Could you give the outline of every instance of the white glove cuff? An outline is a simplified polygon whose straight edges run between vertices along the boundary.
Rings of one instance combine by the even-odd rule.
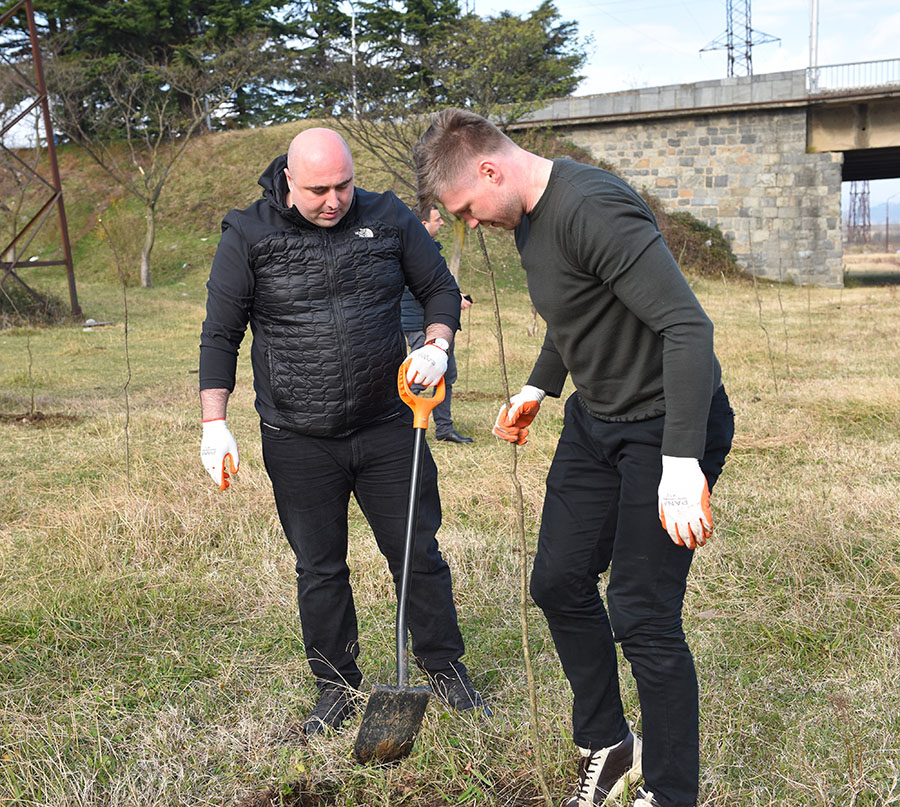
[[[662,467],[664,472],[668,471],[677,474],[684,473],[688,473],[699,468],[699,459],[691,457],[675,457],[662,455]]]
[[[219,433],[228,431],[227,422],[225,418],[218,419],[214,419],[202,422],[202,430],[204,438],[213,436]]]
[[[425,345],[433,345],[439,348],[449,355],[450,343],[445,339],[441,337],[435,337],[437,338],[428,339],[425,343]]]
[[[520,391],[520,396],[527,400],[536,400],[539,404],[543,400],[546,394],[545,391],[537,387],[525,384]]]

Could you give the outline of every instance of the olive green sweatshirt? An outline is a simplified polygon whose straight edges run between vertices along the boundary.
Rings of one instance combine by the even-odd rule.
[[[663,455],[703,457],[710,399],[721,383],[721,371],[713,349],[713,326],[683,276],[662,237],[649,206],[626,182],[607,171],[568,160],[555,160],[547,187],[536,205],[514,231],[534,307],[548,325],[545,341],[528,382],[558,398],[568,373],[591,415],[606,421],[636,421],[666,415],[662,451]]]

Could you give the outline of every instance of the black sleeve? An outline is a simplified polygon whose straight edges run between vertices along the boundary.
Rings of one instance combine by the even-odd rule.
[[[402,266],[409,289],[424,308],[425,315],[424,319],[425,327],[437,323],[444,324],[455,332],[460,327],[460,293],[457,283],[450,272],[438,246],[428,233],[424,226],[401,201],[397,199],[399,222],[403,241]]]
[[[629,271],[615,280],[612,285],[614,293],[662,339],[663,361],[663,385],[666,404],[666,416],[661,453],[672,456],[703,457],[706,438],[706,426],[711,398],[719,381],[714,350],[714,326],[693,293],[661,236],[643,252]]]
[[[567,369],[549,334],[546,333],[543,345],[527,383],[542,390],[551,397],[559,398],[569,372]]]
[[[718,381],[713,345],[713,326],[677,265],[652,219],[637,205],[623,204],[605,213],[611,224],[607,231],[597,227],[598,213],[590,208],[598,201],[587,200],[572,219],[572,243],[577,244],[579,265],[592,268],[597,276],[629,310],[662,339],[663,384],[666,413],[662,450],[666,455],[702,457],[704,448],[709,403]],[[621,249],[615,250],[616,243],[622,243]]]
[[[200,347],[199,381],[200,389],[234,389],[238,351],[246,330],[253,298],[255,281],[249,263],[247,243],[237,226],[230,225],[227,215],[223,225],[223,232],[213,261],[207,288],[206,318],[202,327]]]

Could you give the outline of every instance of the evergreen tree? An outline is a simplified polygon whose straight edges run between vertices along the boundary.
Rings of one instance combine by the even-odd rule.
[[[433,50],[431,58],[434,72],[440,78],[440,88],[436,95],[441,104],[470,108],[482,114],[494,117],[501,125],[518,119],[536,104],[548,98],[567,96],[573,92],[584,77],[578,73],[586,60],[585,42],[579,41],[576,21],[563,21],[552,0],[545,0],[540,6],[523,18],[506,11],[495,17],[483,18],[472,15],[465,17]]]
[[[381,79],[368,86],[367,100],[377,106],[381,100],[378,93],[386,94],[409,111],[424,106],[432,106],[438,100],[434,67],[429,56],[460,22],[460,8],[457,0],[407,0],[403,4],[376,2],[361,2],[365,68],[370,82],[375,74]]]
[[[352,87],[351,16],[343,11],[339,0],[304,0],[295,7],[295,14],[292,18],[297,43],[293,44],[290,70],[285,90],[290,102],[285,109],[295,116],[328,117],[341,114],[349,109]]]
[[[35,4],[36,23],[43,37],[46,59],[60,61],[72,60],[73,64],[91,61],[95,71],[105,62],[110,67],[119,64],[122,58],[163,67],[172,63],[179,53],[202,51],[210,58],[227,51],[238,38],[265,38],[266,63],[254,70],[246,85],[235,88],[230,107],[232,123],[246,125],[265,120],[270,107],[279,103],[278,97],[271,89],[287,70],[284,44],[292,32],[278,15],[286,0],[104,0],[94,3],[83,0],[38,0]],[[87,106],[103,107],[111,102],[105,84],[99,80],[83,85]]]

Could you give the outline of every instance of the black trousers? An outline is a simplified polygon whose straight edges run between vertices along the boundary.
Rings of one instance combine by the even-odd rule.
[[[347,565],[349,496],[353,494],[368,522],[399,591],[413,445],[412,412],[407,409],[391,420],[367,426],[343,438],[313,437],[261,424],[263,457],[272,484],[281,524],[296,558],[298,601],[307,659],[319,687],[338,682],[358,687],[363,679],[356,662],[359,652],[357,620]],[[428,671],[438,671],[453,663],[458,665],[465,648],[457,623],[449,567],[442,557],[435,536],[442,520],[436,466],[426,445],[409,595],[408,619],[414,656]]]
[[[573,738],[579,746],[597,749],[620,742],[629,732],[620,698],[615,642],[619,642],[636,681],[642,713],[643,770],[646,786],[664,807],[688,807],[696,804],[699,778],[698,689],[693,660],[682,629],[682,605],[693,551],[674,544],[659,522],[657,489],[661,478],[661,447],[664,417],[634,423],[607,423],[590,415],[576,392],[566,403],[564,425],[547,481],[540,533],[531,582],[532,597],[545,614],[562,665],[573,691]],[[712,398],[708,420],[706,452],[700,464],[712,490],[731,445],[735,420],[723,387]],[[607,591],[608,616],[598,589],[599,575],[610,569]]]

